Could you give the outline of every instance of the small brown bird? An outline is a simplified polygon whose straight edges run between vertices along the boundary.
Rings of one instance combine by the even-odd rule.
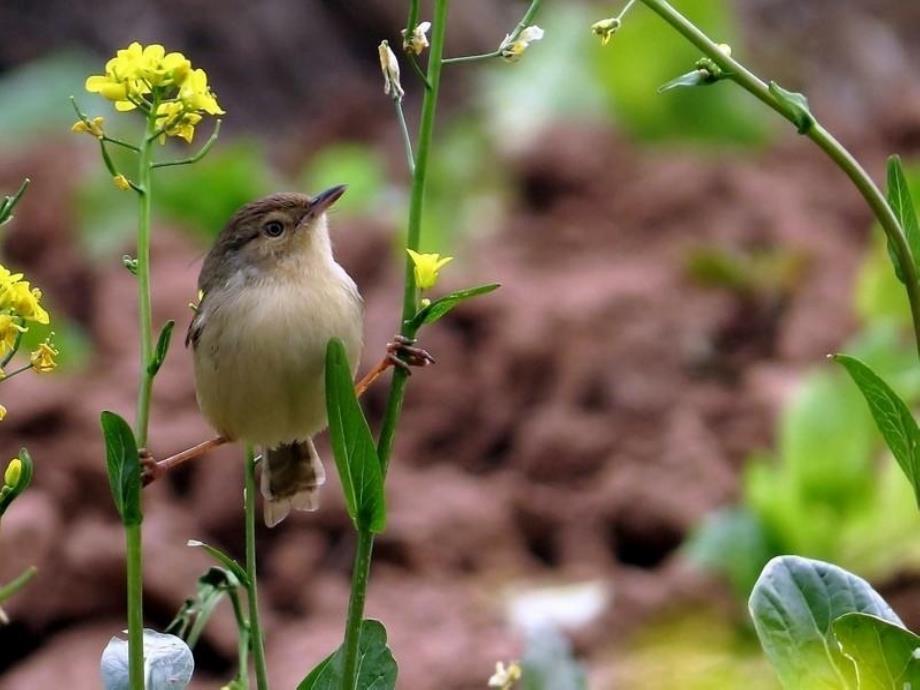
[[[326,475],[311,438],[326,427],[324,365],[327,342],[335,336],[343,341],[354,375],[362,348],[363,306],[355,283],[333,257],[326,212],[346,190],[339,185],[312,198],[294,193],[276,194],[246,205],[233,215],[205,259],[198,283],[202,296],[185,341],[193,347],[196,390],[201,412],[224,440],[245,442],[263,448],[261,488],[265,501],[265,524],[275,526],[292,510],[315,510],[318,506],[318,490]]]

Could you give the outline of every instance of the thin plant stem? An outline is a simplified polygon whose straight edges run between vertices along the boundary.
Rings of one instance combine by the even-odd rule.
[[[503,43],[513,43],[527,27],[531,24],[539,9],[542,0],[532,0],[530,5],[523,17],[512,32]],[[443,64],[452,64],[467,63],[487,60],[501,57],[502,53],[501,47],[499,49],[486,53],[474,55],[449,58],[443,58]]]
[[[247,445],[245,464],[245,539],[247,586],[247,596],[249,608],[249,639],[255,671],[258,690],[269,690],[268,680],[258,599],[256,551],[255,539],[256,509],[256,457],[252,447]]]
[[[634,6],[639,0],[629,0],[627,3],[616,17],[617,21],[622,21],[628,13]]]
[[[20,347],[23,335],[23,331],[18,331],[12,348],[0,361],[0,369],[7,366],[16,354]],[[22,318],[18,317],[14,317],[16,324],[21,327],[24,322]]]
[[[415,251],[419,249],[427,179],[428,167],[441,81],[448,1],[437,0],[430,51],[427,77],[431,88],[424,93],[411,193],[409,223],[406,246]],[[401,413],[408,377],[403,368],[399,367],[394,372],[378,443],[378,453],[384,477],[388,469],[397,425]],[[416,334],[409,322],[418,310],[418,293],[412,260],[407,255],[406,260],[401,336],[412,339]]]
[[[365,529],[358,529],[357,541],[351,588],[346,625],[346,635],[344,647],[343,676],[343,690],[357,690],[358,656],[361,629],[374,540],[373,533]]]
[[[132,690],[144,690],[145,686],[144,670],[143,619],[142,599],[143,594],[141,525],[125,526],[126,548],[126,571],[128,610],[129,681]]]
[[[181,166],[193,164],[199,161],[206,156],[218,138],[221,126],[221,120],[217,120],[213,132],[209,138],[197,153],[189,157],[183,159],[154,163],[151,167],[156,168],[175,166]],[[153,138],[156,139],[155,135]]]
[[[19,374],[20,374],[33,368],[33,364],[30,363],[8,373],[1,379],[0,378],[0,383],[4,382]]]
[[[409,132],[402,104],[402,99],[394,98],[393,100],[402,136],[407,163],[410,174],[414,175],[415,169],[415,160],[412,143],[411,136]]]
[[[37,567],[31,566],[13,580],[0,588],[0,604],[16,594],[37,574]]]
[[[917,348],[920,356],[920,286],[914,261],[904,231],[884,195],[869,175],[846,148],[817,121],[805,133],[851,180],[868,204],[881,225],[892,247],[903,274],[908,299],[910,306]],[[791,120],[788,113],[770,91],[769,86],[743,65],[721,50],[719,46],[665,0],[640,0],[701,51],[725,72],[727,77],[779,114]]]
[[[408,230],[406,246],[414,251],[419,248],[429,160],[440,88],[449,0],[436,0],[427,76],[428,87],[424,94],[418,140],[418,149],[414,161]],[[358,533],[345,635],[342,690],[355,690],[357,682],[357,660],[373,547],[373,533],[362,529]],[[399,366],[394,373],[378,444],[378,453],[384,477],[387,471],[394,438],[404,399],[408,375]],[[401,333],[405,337],[414,338],[415,332],[409,322],[418,309],[418,292],[411,260],[407,257]]]

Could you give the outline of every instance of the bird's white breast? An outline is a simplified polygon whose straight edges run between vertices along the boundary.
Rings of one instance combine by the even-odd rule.
[[[235,440],[272,447],[278,444],[308,438],[325,427],[324,364],[327,342],[334,337],[342,338],[354,373],[359,359],[362,342],[362,304],[353,280],[336,264],[331,263],[324,276],[297,274],[220,291],[219,295],[206,295],[202,306],[204,321],[195,351],[195,369],[197,393],[202,412],[218,432]]]

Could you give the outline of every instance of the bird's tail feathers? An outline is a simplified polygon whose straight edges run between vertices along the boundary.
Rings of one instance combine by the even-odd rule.
[[[264,519],[267,527],[273,527],[282,521],[292,510],[313,511],[319,508],[319,489],[325,481],[325,471],[311,439],[290,444],[283,444],[275,448],[263,450],[263,457],[261,477],[261,489],[264,499]]]

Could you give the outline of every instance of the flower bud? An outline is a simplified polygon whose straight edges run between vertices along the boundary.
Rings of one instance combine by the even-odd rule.
[[[131,187],[130,183],[124,175],[119,174],[113,177],[113,183],[118,190],[126,191],[130,189]]]
[[[397,58],[395,54],[390,47],[388,41],[384,40],[379,45],[378,50],[381,68],[385,80],[384,89],[385,93],[396,100],[402,100],[405,93],[401,85],[400,78],[400,70]]]
[[[591,28],[592,32],[601,39],[602,45],[607,45],[613,36],[620,28],[622,24],[621,19],[614,17],[601,20],[593,24]]]
[[[22,474],[22,461],[18,458],[14,458],[9,463],[4,474],[4,484],[14,489],[18,484]]]
[[[517,62],[532,42],[541,41],[545,33],[543,29],[536,25],[531,25],[522,30],[514,39],[511,35],[507,35],[499,47],[500,55],[509,62]]]
[[[417,25],[409,35],[406,30],[402,30],[403,40],[403,49],[408,53],[417,56],[422,54],[429,46],[427,34],[431,26],[430,22],[425,21]]]

